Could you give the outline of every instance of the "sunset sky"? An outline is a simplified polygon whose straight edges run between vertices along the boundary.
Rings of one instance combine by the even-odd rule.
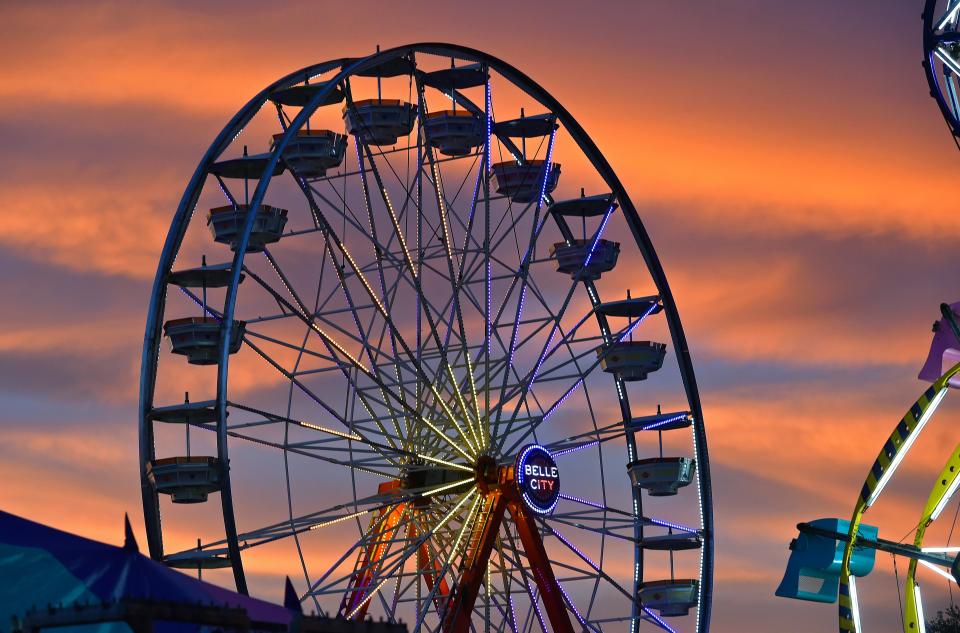
[[[315,62],[421,41],[452,42],[484,50],[518,67],[551,92],[582,124],[625,183],[655,243],[676,297],[699,378],[712,461],[717,537],[714,631],[835,631],[836,608],[774,598],[797,521],[849,515],[869,466],[894,425],[924,387],[915,377],[926,355],[940,301],[958,301],[960,156],[927,89],[921,66],[920,0],[774,2],[763,0],[672,2],[352,2],[6,3],[0,11],[0,184],[7,202],[0,214],[0,423],[0,508],[93,538],[120,543],[125,511],[143,539],[137,448],[137,403],[140,354],[149,295],[163,239],[185,185],[216,133],[249,98],[281,75]],[[881,536],[898,539],[919,517],[927,492],[958,435],[950,430],[960,405],[949,400],[888,496],[865,521],[881,526]],[[866,601],[878,631],[898,615],[889,561],[881,558]],[[257,583],[279,598],[283,576],[264,568]]]

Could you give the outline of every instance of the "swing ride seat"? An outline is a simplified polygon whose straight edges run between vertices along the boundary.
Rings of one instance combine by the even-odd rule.
[[[929,382],[935,382],[947,370],[960,361],[960,342],[956,338],[949,323],[947,323],[944,317],[933,324],[934,335],[928,356],[918,375],[918,379]],[[948,383],[951,387],[960,388],[960,374],[950,379]],[[949,305],[955,315],[960,311],[960,302]]]
[[[599,238],[594,246],[593,240],[581,239],[575,239],[568,242],[561,242],[552,244],[549,255],[557,260],[557,272],[568,274],[573,279],[577,279],[578,273],[582,281],[599,279],[603,273],[611,271],[616,265],[620,250],[620,243]]]
[[[650,496],[671,496],[676,495],[679,489],[688,485],[692,482],[695,471],[695,460],[685,457],[656,457],[630,462],[627,467],[633,485],[642,489],[647,490]]]
[[[698,600],[699,582],[695,579],[675,579],[644,582],[639,585],[638,597],[641,604],[647,608],[658,611],[662,617],[686,616],[691,608],[695,607]]]
[[[394,145],[400,137],[410,135],[416,119],[417,105],[394,99],[367,99],[352,103],[354,107],[344,106],[343,114],[347,132],[358,137],[363,141],[373,145]]]
[[[206,456],[181,456],[151,460],[147,466],[148,479],[158,493],[171,495],[172,503],[188,504],[206,502],[209,493],[220,490],[220,466],[218,458]]]
[[[230,250],[235,251],[243,228],[249,206],[245,204],[239,204],[235,206],[229,205],[211,209],[208,214],[207,223],[216,242],[230,245]],[[267,205],[261,204],[257,212],[248,242],[246,252],[251,253],[262,252],[267,244],[279,241],[287,220],[287,210]]]
[[[789,547],[791,552],[785,574],[775,593],[777,596],[816,602],[833,603],[837,601],[841,568],[845,545],[843,541],[802,531],[797,538],[792,540]],[[874,548],[854,547],[849,569],[855,577],[865,576],[873,569],[876,552]],[[845,534],[849,532],[849,521],[835,518],[825,518],[809,522],[810,526],[833,532]],[[877,540],[878,527],[860,524],[857,536],[869,540]]]
[[[493,164],[492,168],[494,184],[497,192],[509,198],[514,202],[527,203],[534,201],[541,192],[548,194],[556,188],[559,180],[561,167],[559,163],[551,163],[545,188],[541,179],[543,175],[545,160],[529,160],[522,163],[514,161],[507,161]]]
[[[171,353],[187,356],[188,363],[198,365],[210,365],[217,364],[219,356],[219,347],[221,335],[221,322],[212,316],[179,318],[167,321],[164,325],[164,333],[170,339]],[[229,353],[234,354],[240,349],[245,328],[245,323],[241,321],[234,321],[231,330]]]
[[[649,373],[659,370],[662,366],[666,352],[666,344],[648,341],[620,341],[607,346],[600,346],[596,351],[603,371],[614,374],[625,381],[636,381],[646,379]]]
[[[345,156],[347,141],[346,135],[323,129],[319,130],[306,130],[300,129],[284,149],[282,156],[284,161],[296,175],[305,178],[317,178],[325,176],[328,169],[332,169],[341,165]],[[271,141],[271,151],[276,145],[284,134],[274,134]]]
[[[461,156],[469,154],[474,148],[483,146],[487,126],[482,118],[464,110],[445,110],[427,114],[424,125],[429,145],[436,148],[440,153],[449,156]]]

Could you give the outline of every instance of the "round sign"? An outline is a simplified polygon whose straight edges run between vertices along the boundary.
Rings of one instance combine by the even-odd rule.
[[[540,514],[547,514],[552,511],[558,502],[560,490],[559,470],[550,452],[540,445],[528,445],[521,452],[517,458],[515,466],[516,481],[522,496],[527,506],[532,510]]]

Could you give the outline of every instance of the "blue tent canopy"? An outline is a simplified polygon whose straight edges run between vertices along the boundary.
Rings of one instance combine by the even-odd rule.
[[[22,617],[32,607],[44,608],[48,605],[65,605],[116,601],[124,599],[143,599],[190,603],[213,604],[245,609],[251,620],[288,625],[296,613],[289,609],[239,594],[188,576],[140,554],[128,522],[125,547],[117,547],[81,537],[0,511],[0,631],[7,631],[12,616]]]

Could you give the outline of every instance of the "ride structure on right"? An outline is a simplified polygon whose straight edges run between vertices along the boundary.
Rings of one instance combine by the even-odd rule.
[[[839,601],[839,633],[862,633],[861,602],[856,581],[873,571],[877,550],[909,561],[902,588],[897,574],[897,590],[902,592],[901,606],[904,633],[923,633],[927,628],[917,571],[921,567],[945,580],[952,587],[960,578],[960,547],[950,543],[959,514],[955,514],[945,541],[930,545],[928,536],[932,526],[941,516],[960,485],[960,443],[949,454],[927,497],[919,518],[906,537],[899,540],[882,539],[876,526],[865,524],[861,521],[881,496],[951,390],[960,387],[960,327],[957,322],[960,303],[941,304],[941,319],[934,324],[934,336],[930,351],[918,377],[931,383],[896,425],[871,466],[856,502],[850,519],[820,519],[797,525],[801,534],[790,543],[791,554],[784,577],[776,592],[778,596],[810,601],[831,603]],[[904,542],[912,534],[912,542]]]
[[[960,0],[926,0],[922,14],[923,26],[923,46],[924,50],[923,65],[931,96],[935,99],[955,142],[960,135],[960,73]]]

